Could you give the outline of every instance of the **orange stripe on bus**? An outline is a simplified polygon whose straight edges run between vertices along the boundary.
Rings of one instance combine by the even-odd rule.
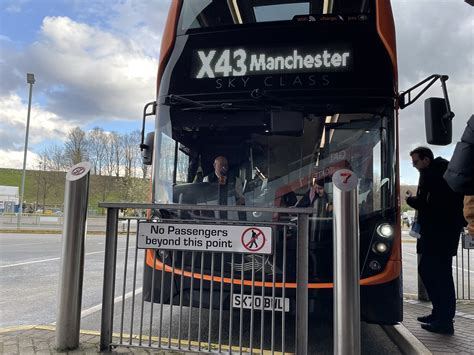
[[[384,271],[377,275],[360,280],[360,285],[374,285],[388,282],[398,277],[401,272],[401,261],[389,260]],[[175,268],[174,273],[181,276],[198,279],[203,279],[207,281],[222,282],[229,284],[241,285],[243,280],[234,278],[233,280],[227,277],[213,276],[206,274],[194,273]],[[244,280],[244,286],[252,286],[252,284],[256,287],[262,287],[262,286],[271,288],[274,284],[276,288],[282,288],[284,284],[286,288],[296,288],[298,283],[268,282]],[[332,288],[334,283],[309,283],[308,288],[313,289]],[[154,258],[152,254],[152,249],[147,250],[146,262],[148,266],[153,265]],[[162,270],[164,264],[160,261],[156,259],[155,270]],[[174,270],[169,265],[165,265],[165,272],[171,272]]]

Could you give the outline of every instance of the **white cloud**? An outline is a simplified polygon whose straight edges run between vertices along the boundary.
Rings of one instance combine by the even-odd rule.
[[[47,87],[46,94],[50,110],[64,117],[80,119],[86,122],[99,118],[107,120],[114,119],[135,119],[140,116],[143,105],[155,97],[155,80],[157,68],[157,60],[136,50],[130,42],[85,24],[75,22],[67,17],[46,17],[43,22],[39,40],[32,45],[25,56],[35,65],[38,81],[44,80]],[[52,91],[51,86],[57,87]]]
[[[16,52],[11,48],[4,48],[5,56],[1,67],[5,81],[1,84],[4,95],[24,87],[24,78],[18,73],[34,72],[36,77],[35,96],[43,99],[41,104],[49,111],[67,120],[81,121],[83,125],[96,120],[109,121],[118,119],[139,120],[144,104],[155,99],[156,93],[156,76],[158,64],[157,58],[145,54],[129,39],[125,39],[106,31],[101,30],[84,23],[78,23],[67,17],[44,17],[38,39],[23,52]],[[152,45],[159,48],[159,41],[151,41]]]
[[[442,0],[394,0],[392,3],[396,28],[401,87],[407,86],[416,82],[433,73],[446,74],[456,78],[457,82],[469,81],[465,74],[470,71],[471,75],[474,62],[473,30],[474,14],[469,5],[462,1]]]
[[[3,168],[22,169],[23,165],[24,151],[11,150],[5,149],[0,149],[0,167]],[[27,156],[27,160],[26,169],[31,170],[38,170],[38,161],[41,160],[38,154],[37,155],[34,151],[28,150]]]
[[[97,23],[96,27],[105,28],[111,33],[119,37],[128,39],[136,49],[141,51],[146,54],[157,58],[159,53],[162,33],[167,16],[168,9],[170,5],[170,0],[124,0],[113,2],[109,0],[97,0],[92,3],[88,0],[74,0],[75,7],[80,13],[80,18],[84,18],[85,22]]]
[[[158,57],[160,47],[155,44],[161,44],[161,39],[166,19],[170,1],[168,0],[161,0],[159,5],[154,1],[132,0],[126,0],[116,5],[117,16],[111,19],[110,24],[115,30],[123,33],[123,29],[127,29],[128,36],[137,47],[153,56]]]
[[[27,116],[27,106],[17,94],[10,94],[12,95],[0,97],[0,120],[2,124],[0,127],[0,151],[6,154],[0,153],[0,167],[18,168],[22,167]],[[67,121],[35,104],[32,106],[30,116],[30,125],[28,145],[30,150],[34,149],[34,146],[48,140],[60,140],[64,139],[68,131],[74,127],[74,122]],[[32,161],[30,158],[33,153],[29,152],[28,162]]]

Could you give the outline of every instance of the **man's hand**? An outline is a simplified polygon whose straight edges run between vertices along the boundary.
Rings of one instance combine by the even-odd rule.
[[[412,197],[412,195],[411,191],[407,190],[406,193],[405,200],[406,200],[410,197]]]

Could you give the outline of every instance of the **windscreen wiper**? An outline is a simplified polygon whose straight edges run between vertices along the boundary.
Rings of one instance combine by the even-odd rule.
[[[275,107],[272,105],[255,105],[255,103],[244,104],[231,102],[229,101],[216,103],[206,104],[186,98],[182,96],[171,94],[166,96],[164,104],[167,105],[173,106],[181,104],[186,104],[190,106],[182,108],[183,111],[240,111],[244,110],[253,111],[260,109],[261,110],[277,110],[281,109],[281,106],[298,107],[296,104],[269,94],[265,91],[259,89],[255,89],[250,92],[251,98],[255,100],[266,100],[276,102],[280,104],[280,107]]]
[[[206,105],[196,101],[178,95],[170,94],[165,97],[165,100],[164,104],[172,106],[176,105],[180,103],[189,104],[198,107],[205,107]]]
[[[172,106],[182,103],[183,104],[188,104],[193,106],[182,109],[185,110],[239,110],[244,107],[236,106],[231,102],[225,102],[213,104],[205,104],[177,95],[171,94],[165,97],[165,104]]]

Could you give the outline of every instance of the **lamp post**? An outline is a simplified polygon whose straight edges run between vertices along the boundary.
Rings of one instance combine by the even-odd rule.
[[[26,129],[25,142],[24,150],[23,167],[21,187],[20,194],[19,204],[19,208],[17,222],[17,228],[20,228],[21,224],[21,217],[23,210],[24,189],[26,173],[26,165],[28,145],[29,127],[30,119],[31,105],[32,91],[33,85],[35,82],[35,78],[33,73],[27,73],[27,82],[30,86],[29,89],[29,99],[27,117]]]

